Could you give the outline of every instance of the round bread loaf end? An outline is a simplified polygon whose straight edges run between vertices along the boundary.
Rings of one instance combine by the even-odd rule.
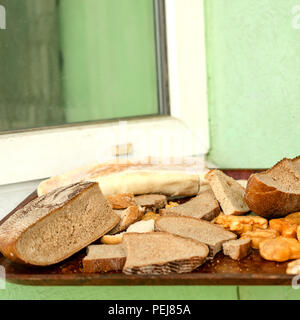
[[[295,192],[289,191],[288,192],[267,184],[263,182],[260,178],[260,174],[254,174],[249,178],[246,190],[245,197],[245,201],[250,209],[250,210],[259,215],[270,219],[283,217],[290,213],[295,212],[300,210],[300,195],[299,191],[295,190]]]

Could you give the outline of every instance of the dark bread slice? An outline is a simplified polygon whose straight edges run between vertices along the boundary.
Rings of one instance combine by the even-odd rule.
[[[224,255],[228,255],[231,258],[235,260],[239,260],[245,257],[250,253],[251,249],[251,239],[249,239],[245,238],[245,239],[232,240],[228,241],[223,244],[223,251]]]
[[[102,272],[117,271],[122,270],[126,260],[126,256],[123,244],[111,245],[107,245],[104,244],[100,245],[91,245],[87,247],[87,256],[82,260],[83,268],[84,272],[91,273]]]
[[[157,194],[147,194],[143,195],[140,195],[135,197],[137,204],[138,205],[146,208],[157,209],[164,208],[167,203],[167,198],[165,195]]]
[[[254,174],[249,178],[246,189],[245,200],[251,210],[259,215],[269,218],[277,218],[286,216],[289,213],[300,210],[300,156],[293,159],[289,159],[285,158],[269,169],[263,172]]]
[[[218,202],[215,197],[211,189],[209,188],[204,191],[199,193],[199,195],[184,203],[178,206],[160,210],[161,215],[169,215],[188,216],[192,217],[206,220],[211,221],[220,214],[220,208]]]
[[[150,233],[125,233],[123,237],[123,243],[125,247],[127,259],[123,269],[124,274],[165,274],[173,272],[180,273],[185,273],[190,272],[204,263],[209,251],[208,247],[204,244],[198,241],[177,236],[169,233],[161,232],[152,232]]]
[[[16,262],[45,266],[57,263],[67,258],[96,240],[109,231],[118,223],[120,219],[118,215],[114,213],[110,205],[104,197],[97,183],[93,182],[82,182],[56,189],[45,195],[35,199],[9,217],[0,227],[0,250],[6,257]]]
[[[168,232],[180,236],[193,239],[201,242],[206,244],[210,248],[209,258],[215,257],[213,256],[222,249],[222,244],[227,241],[236,239],[237,238],[236,234],[226,230],[222,227],[200,219],[190,217],[176,216],[162,216],[155,221],[155,230],[159,231]]]
[[[205,177],[208,181],[225,215],[240,215],[244,214],[250,210],[244,200],[245,188],[237,181],[231,177],[230,177],[221,171],[216,169],[208,172]]]

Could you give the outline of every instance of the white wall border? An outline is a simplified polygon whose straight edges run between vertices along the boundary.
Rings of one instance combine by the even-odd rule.
[[[205,32],[204,0],[165,0],[166,6],[167,34],[169,74],[169,78],[171,109],[171,115],[181,120],[191,129],[200,132],[203,143],[203,153],[206,154],[209,150],[209,136],[208,113],[207,88],[206,55]]]
[[[123,130],[119,121],[97,124],[40,130],[35,130],[22,133],[11,133],[0,135],[0,166],[1,170],[0,181],[1,185],[46,178],[53,175],[60,174],[73,168],[98,161],[102,152],[112,145],[108,133],[115,133],[114,137],[119,136],[122,143],[127,142],[132,143],[137,157],[145,156],[141,136],[148,136],[148,145],[157,147],[163,139],[168,149],[160,145],[160,155],[170,155],[170,149],[173,156],[184,156],[203,155],[207,153],[209,148],[205,51],[204,11],[202,0],[189,0],[188,5],[185,0],[166,0],[167,37],[170,91],[171,116],[165,116],[126,121],[126,126],[129,131],[139,133],[124,140],[124,135],[119,133]],[[176,133],[183,137],[183,147],[179,145],[178,139],[172,139]],[[163,131],[163,137],[150,133]]]

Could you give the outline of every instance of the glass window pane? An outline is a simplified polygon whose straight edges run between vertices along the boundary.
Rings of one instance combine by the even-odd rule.
[[[157,78],[155,35],[153,0],[1,0],[7,12],[7,29],[0,31],[0,131],[48,126],[125,117],[159,114]]]

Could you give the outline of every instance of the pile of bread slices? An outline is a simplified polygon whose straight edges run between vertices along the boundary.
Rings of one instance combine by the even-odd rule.
[[[154,170],[137,167],[119,166],[108,167],[103,165],[82,168],[44,181],[39,187],[39,196],[5,220],[0,227],[0,251],[8,258],[16,262],[41,266],[46,266],[61,262],[86,247],[87,254],[82,262],[84,272],[95,272],[122,271],[127,274],[163,274],[171,272],[190,272],[214,257],[220,251],[232,258],[238,260],[247,256],[252,249],[258,249],[263,258],[274,261],[286,261],[300,258],[300,211],[300,170],[300,157],[293,159],[284,159],[267,171],[254,174],[246,181],[237,181],[218,170],[211,170],[205,176],[184,172]],[[296,260],[289,265],[287,272],[296,273],[300,268],[300,263]]]

